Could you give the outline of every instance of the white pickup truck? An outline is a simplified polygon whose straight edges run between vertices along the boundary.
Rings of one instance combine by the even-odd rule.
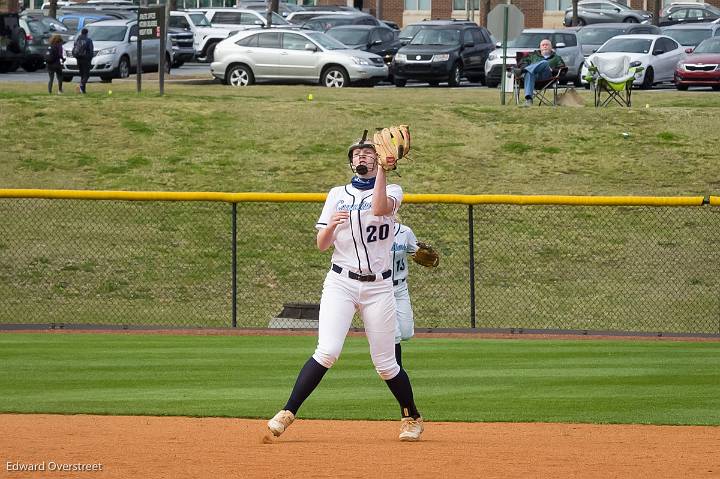
[[[193,32],[194,46],[197,56],[197,60],[205,62],[212,62],[216,45],[234,32],[225,28],[218,28],[214,27],[202,12],[176,11],[170,11],[169,27],[181,28]]]

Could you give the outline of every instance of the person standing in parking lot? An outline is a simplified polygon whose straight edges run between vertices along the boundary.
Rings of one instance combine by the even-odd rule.
[[[80,92],[84,94],[86,93],[86,84],[89,78],[91,66],[91,61],[93,57],[94,47],[92,40],[89,38],[87,29],[83,28],[80,35],[75,40],[72,52],[77,61],[80,74]]]
[[[534,51],[523,58],[518,66],[519,73],[522,73],[524,84],[525,102],[524,106],[532,106],[533,93],[536,81],[547,80],[553,76],[553,70],[558,69],[565,66],[563,59],[556,54],[549,39],[543,39],[540,43],[539,50]]]
[[[58,94],[63,94],[62,75],[62,66],[65,60],[64,56],[62,36],[54,34],[51,38],[46,57],[47,71],[49,76],[48,89],[48,93],[52,94],[54,78],[57,77],[58,90]]]

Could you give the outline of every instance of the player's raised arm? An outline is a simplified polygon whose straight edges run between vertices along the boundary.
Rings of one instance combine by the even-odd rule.
[[[387,216],[391,215],[395,207],[395,199],[387,196],[387,174],[384,168],[378,168],[378,169],[373,192],[372,209],[374,216]],[[396,160],[394,157],[387,157],[386,161],[389,167],[391,167],[395,164]]]

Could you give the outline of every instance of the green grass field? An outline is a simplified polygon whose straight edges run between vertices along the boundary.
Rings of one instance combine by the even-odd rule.
[[[404,363],[414,383],[416,399],[424,416],[431,421],[492,421],[720,425],[720,343],[712,342],[543,340],[416,339],[404,344]],[[283,406],[301,366],[314,349],[315,337],[243,337],[151,335],[27,334],[0,334],[0,389],[3,397],[0,413],[31,413],[217,416],[267,418]],[[342,357],[301,409],[301,417],[324,419],[396,419],[396,404],[389,391],[373,370],[365,338],[348,338]]]

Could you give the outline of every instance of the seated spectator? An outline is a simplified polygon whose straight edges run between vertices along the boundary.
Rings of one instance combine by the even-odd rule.
[[[524,82],[525,102],[524,106],[532,106],[533,93],[536,81],[547,80],[553,76],[553,71],[565,66],[563,59],[553,51],[551,40],[547,39],[543,39],[540,43],[539,50],[534,51],[522,59],[517,69],[516,74],[522,74]]]

